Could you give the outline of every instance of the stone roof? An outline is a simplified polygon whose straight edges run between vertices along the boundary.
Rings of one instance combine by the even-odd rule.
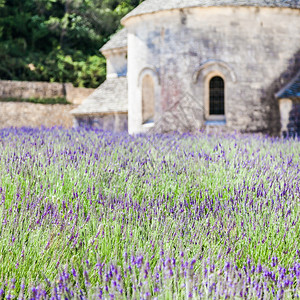
[[[128,96],[127,77],[120,77],[118,78],[108,79],[102,84],[88,97],[84,100],[82,104],[75,109],[71,111],[72,114],[77,115],[89,115],[98,114],[121,113],[128,113]]]
[[[207,7],[230,6],[243,6],[266,7],[273,7],[292,8],[296,8],[300,9],[300,0],[146,0],[128,14],[122,19],[122,22],[126,21],[129,18],[135,16],[152,13],[164,10],[178,9],[182,8],[195,7]]]
[[[300,100],[300,71],[291,81],[291,82],[282,89],[276,94],[276,97],[280,99],[285,98],[299,98]]]
[[[126,47],[127,47],[127,29],[124,28],[122,29],[113,35],[112,35],[110,39],[100,50],[101,52],[104,51],[121,48]]]

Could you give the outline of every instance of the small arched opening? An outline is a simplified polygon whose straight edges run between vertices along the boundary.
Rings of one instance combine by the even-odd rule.
[[[209,80],[209,115],[214,116],[221,116],[225,115],[225,86],[223,78],[219,76],[215,76]]]

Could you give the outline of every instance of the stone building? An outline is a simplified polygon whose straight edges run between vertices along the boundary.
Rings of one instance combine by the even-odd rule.
[[[84,127],[96,127],[105,130],[115,131],[116,132],[128,130],[128,93],[127,70],[127,29],[123,29],[112,37],[111,40],[100,49],[102,53],[106,58],[107,64],[107,76],[106,81],[102,84],[88,97],[83,102],[83,103],[71,112],[74,116],[74,123],[75,127],[79,126]]]
[[[126,114],[128,108],[128,129],[130,133],[146,132],[152,129],[163,132],[197,130],[207,127],[215,127],[225,130],[247,132],[259,132],[275,135],[281,133],[291,136],[300,135],[300,0],[146,0],[121,20],[125,28],[115,35],[101,50],[107,59],[107,81],[77,109],[74,113],[79,124],[102,126],[119,130],[127,130]],[[127,74],[128,90],[125,88]]]

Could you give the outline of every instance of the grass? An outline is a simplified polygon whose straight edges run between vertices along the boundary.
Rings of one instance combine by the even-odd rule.
[[[299,211],[300,143],[295,140],[285,140],[254,136],[245,136],[179,135],[127,136],[98,131],[49,129],[7,129],[0,131],[0,209],[1,219],[0,274],[2,285],[0,292],[1,297],[13,297],[39,299],[49,298],[60,299],[70,298],[85,299],[103,298],[108,299],[185,299],[190,298],[283,299],[294,299],[300,292],[300,244]]]
[[[62,97],[46,98],[17,98],[9,97],[7,98],[0,98],[0,102],[20,102],[25,103],[44,104],[72,104],[66,100],[68,99]]]

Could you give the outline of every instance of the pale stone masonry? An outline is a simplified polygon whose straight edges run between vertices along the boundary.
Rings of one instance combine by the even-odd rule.
[[[65,97],[67,101],[73,104],[81,104],[84,98],[88,97],[95,89],[89,88],[82,88],[74,87],[72,83],[58,83],[42,82],[26,81],[22,81],[0,80],[0,99],[11,98],[23,99],[30,98],[39,98],[43,99],[48,98],[61,98]]]
[[[257,0],[205,0],[146,0],[122,20],[125,29],[115,35],[109,43],[101,49],[107,59],[108,79],[124,77],[127,73],[128,87],[128,129],[131,134],[146,132],[150,129],[162,132],[196,130],[217,126],[221,130],[248,132],[259,132],[275,135],[283,134],[293,136],[300,135],[300,110],[299,106],[300,88],[297,84],[297,74],[300,70],[300,1],[294,0],[261,1]],[[106,103],[115,103],[119,93],[115,93],[116,89],[106,93]],[[88,101],[84,101],[76,112],[76,118],[80,120],[80,115]],[[99,118],[106,113],[103,111],[97,114]],[[294,87],[288,95],[286,91],[292,86]],[[113,114],[119,114],[116,109]]]
[[[69,111],[75,108],[75,105],[65,105],[57,104],[53,105],[37,104],[30,103],[10,102],[0,102],[0,128],[15,127],[42,127],[42,126],[50,128],[55,127],[73,128],[73,118]]]
[[[83,88],[76,88],[70,83],[59,83],[37,82],[18,81],[0,80],[0,128],[13,127],[39,127],[43,126],[48,127],[59,126],[67,128],[73,127],[74,123],[74,119],[70,111],[74,109],[77,105],[81,104],[82,100],[92,93],[95,89]],[[70,104],[66,105],[58,104],[52,105],[17,102],[1,102],[8,98],[24,99],[29,98],[56,98],[58,97],[65,97]]]

